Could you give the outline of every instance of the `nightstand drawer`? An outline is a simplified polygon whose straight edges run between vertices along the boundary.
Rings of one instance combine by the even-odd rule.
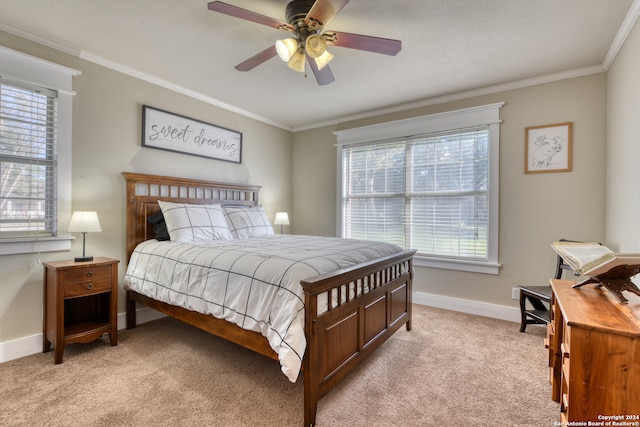
[[[107,266],[91,266],[67,270],[60,272],[60,281],[66,286],[69,282],[90,281],[100,281],[104,280],[111,281],[111,266],[105,265]]]
[[[111,291],[112,283],[110,278],[104,279],[105,278],[96,280],[92,279],[75,282],[66,282],[64,285],[64,297],[67,298],[80,296],[84,296]]]

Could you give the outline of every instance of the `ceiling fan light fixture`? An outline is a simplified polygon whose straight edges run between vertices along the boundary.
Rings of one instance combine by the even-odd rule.
[[[334,55],[330,53],[331,52],[325,50],[325,52],[321,55],[318,57],[313,59],[317,62],[316,63],[319,70],[320,70],[325,66],[333,59]]]
[[[305,43],[305,49],[309,56],[314,58],[318,58],[323,55],[326,51],[326,42],[323,36],[319,34],[313,34],[308,36]]]
[[[326,50],[327,45],[348,48],[394,56],[401,50],[401,41],[357,34],[328,31],[324,28],[350,0],[289,0],[285,10],[286,23],[262,14],[220,1],[212,1],[207,4],[209,10],[292,33],[293,38],[278,40],[274,44],[235,66],[238,71],[249,71],[277,55],[291,68],[306,75],[305,67],[308,60],[318,84],[325,85],[336,80],[328,64],[334,56]]]
[[[288,66],[295,71],[303,73],[305,72],[305,62],[306,58],[303,50],[300,49],[294,53],[291,58],[287,63]]]
[[[294,55],[298,49],[298,43],[296,39],[292,38],[280,40],[276,41],[275,45],[277,53],[281,60],[285,62],[289,62]]]

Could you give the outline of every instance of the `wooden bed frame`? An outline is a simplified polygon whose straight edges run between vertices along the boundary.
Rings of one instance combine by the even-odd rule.
[[[403,252],[309,279],[301,282],[305,297],[305,332],[307,344],[302,367],[304,378],[304,426],[315,425],[318,400],[336,385],[364,359],[404,325],[411,330],[412,283],[414,250]],[[205,204],[217,203],[236,206],[257,206],[260,187],[163,176],[123,172],[126,183],[127,226],[126,231],[126,248],[128,261],[136,245],[145,240],[154,238],[153,229],[146,218],[159,210],[157,199],[175,202]],[[136,301],[149,307],[276,360],[278,355],[271,349],[266,338],[258,333],[245,330],[229,322],[154,300],[131,290],[126,291],[127,330],[136,326]],[[318,296],[332,293],[339,296],[337,304],[329,304],[329,310],[318,316]],[[355,296],[349,290],[368,287],[368,292]]]

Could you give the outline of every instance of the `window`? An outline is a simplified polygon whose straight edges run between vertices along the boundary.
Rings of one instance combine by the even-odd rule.
[[[404,247],[418,250],[417,265],[493,273],[497,273],[498,157],[498,115],[500,104],[385,124],[338,132],[340,172],[339,234],[343,237],[386,241]]]
[[[71,147],[72,77],[80,72],[5,48],[0,46],[0,255],[61,250],[69,250],[71,236],[59,228],[59,224],[67,224],[71,213]]]
[[[0,78],[0,237],[23,236],[53,236],[57,234],[55,219],[57,215],[56,190],[55,182],[57,167],[56,142],[56,113],[57,93],[47,89],[27,85]]]

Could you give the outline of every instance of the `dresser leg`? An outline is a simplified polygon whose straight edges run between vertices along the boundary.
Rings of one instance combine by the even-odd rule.
[[[62,363],[64,347],[65,346],[57,344],[54,348],[54,364],[58,364]]]
[[[110,332],[108,333],[111,346],[117,346],[118,342],[117,336],[117,332]]]

